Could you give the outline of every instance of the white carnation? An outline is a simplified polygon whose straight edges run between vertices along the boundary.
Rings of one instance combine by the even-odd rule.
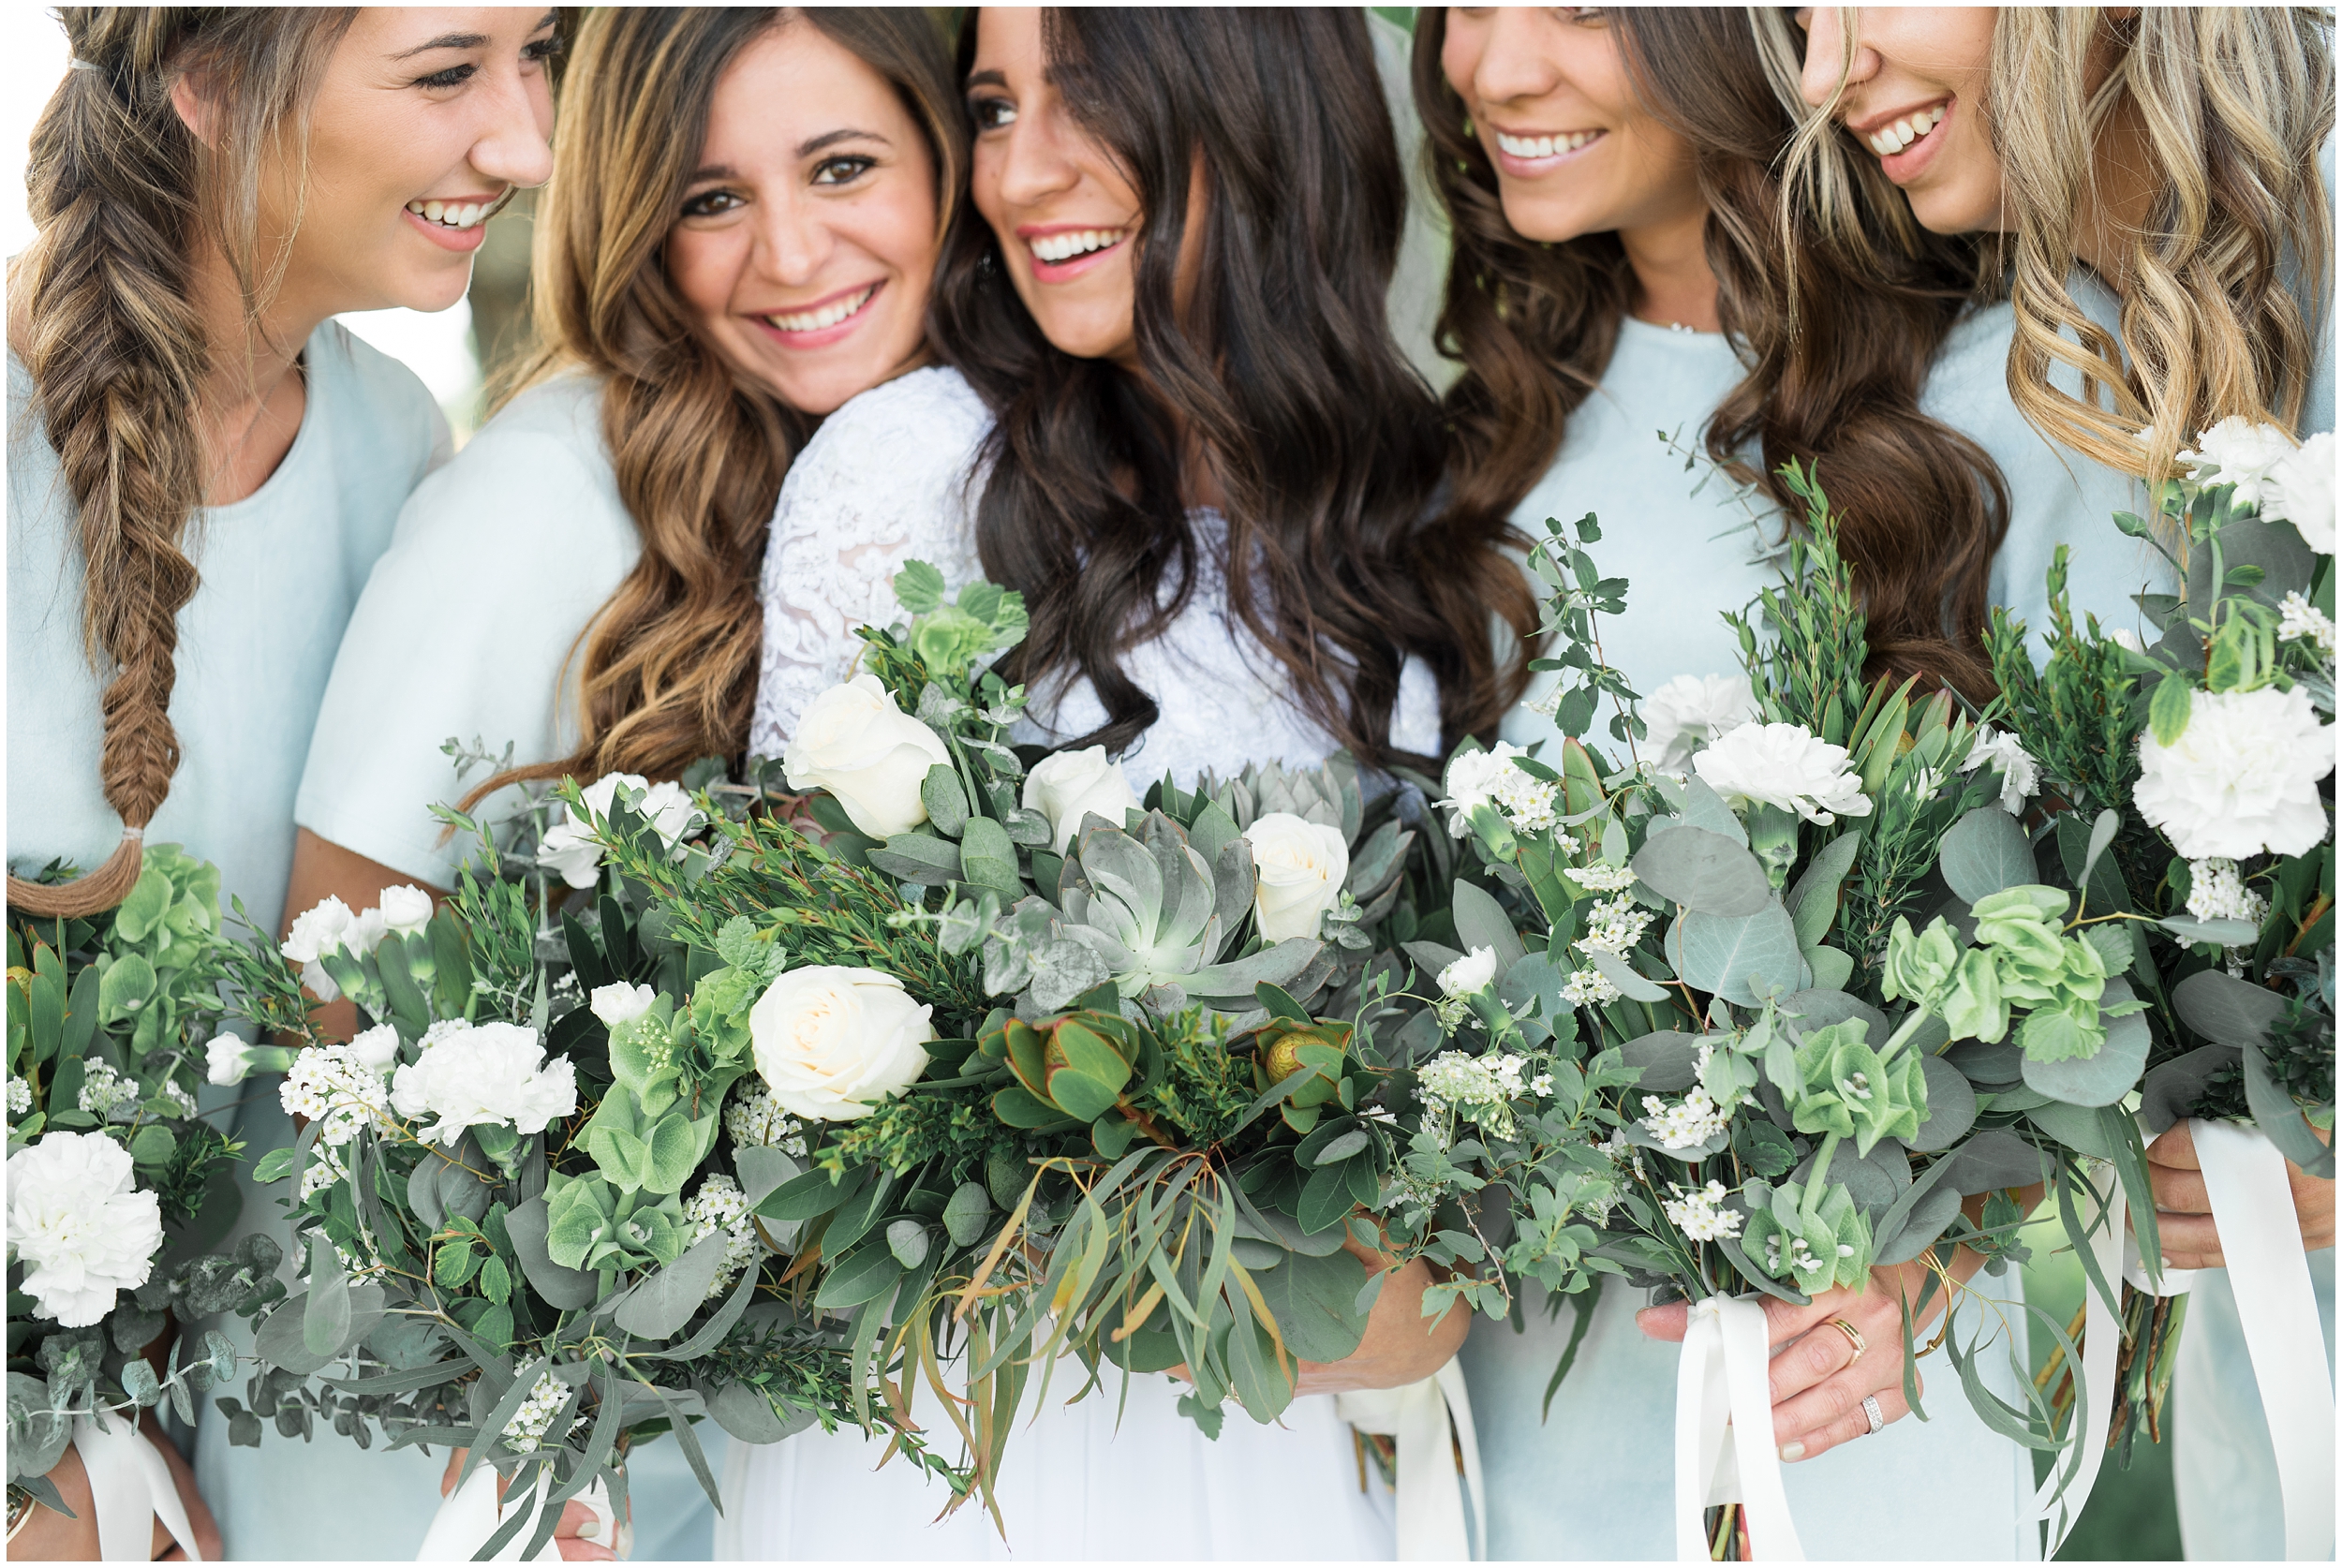
[[[641,1019],[649,1013],[657,996],[650,985],[616,982],[598,987],[591,993],[590,1007],[594,1015],[608,1028],[615,1029],[622,1024]]]
[[[134,1190],[133,1158],[106,1134],[53,1132],[7,1158],[8,1248],[12,1260],[25,1270],[20,1288],[35,1299],[34,1315],[74,1328],[98,1324],[114,1306],[119,1292],[144,1284],[163,1238],[157,1195]]]
[[[2013,816],[2023,816],[2026,800],[2038,793],[2040,768],[2013,733],[1994,730],[1988,726],[1978,731],[1972,748],[1959,770],[1964,775],[1989,765],[2000,774],[2002,780],[2000,803],[2004,810]]]
[[[376,1073],[387,1078],[396,1063],[401,1042],[394,1026],[385,1023],[376,1025],[353,1037],[347,1045],[351,1057]]]
[[[1683,675],[1668,682],[1644,701],[1641,711],[1647,726],[1646,741],[1660,769],[1682,770],[1697,747],[1731,730],[1756,719],[1759,710],[1752,685],[1745,675]]]
[[[251,1070],[250,1043],[224,1030],[208,1043],[206,1049],[208,1081],[215,1086],[230,1087],[242,1083]]]
[[[607,822],[621,783],[634,795],[633,808],[651,822],[670,854],[680,855],[682,840],[704,821],[686,791],[672,780],[651,785],[644,776],[612,772],[582,790],[582,800],[594,818]],[[561,821],[548,827],[539,845],[538,863],[560,875],[568,885],[577,888],[593,887],[604,853],[589,821],[572,814],[565,803]]]
[[[1820,740],[1802,726],[1786,723],[1750,724],[1727,732],[1693,758],[1694,769],[1707,785],[1736,808],[1756,801],[1796,812],[1806,821],[1826,826],[1839,816],[1868,816],[1873,805],[1861,792],[1860,777],[1847,769],[1848,754],[1845,748]]]
[[[2333,433],[2319,433],[2278,460],[2269,471],[2261,507],[2262,517],[2290,522],[2314,552],[2330,555],[2335,553],[2336,456],[2335,438]]]
[[[1496,961],[1492,948],[1478,947],[1445,967],[1437,977],[1437,984],[1443,995],[1451,998],[1470,997],[1486,987],[1493,980]]]
[[[2272,473],[2297,450],[2290,436],[2277,426],[2256,423],[2240,416],[2229,416],[2200,435],[2197,449],[2179,451],[2178,460],[2194,467],[2199,483],[2235,485],[2234,504],[2240,507],[2260,507]],[[2216,466],[2216,472],[2205,473],[2206,466]],[[2331,484],[2331,458],[2327,481]]]
[[[2300,686],[2282,692],[2272,687],[2247,692],[2193,693],[2186,728],[2172,747],[2165,747],[2150,732],[2142,737],[2142,774],[2133,797],[2145,819],[2164,833],[2179,854],[2191,860],[2217,857],[2242,860],[2264,852],[2300,854],[2325,839],[2331,823],[2317,784],[2332,773],[2335,759],[2332,726],[2322,722]]]
[[[406,934],[422,932],[433,918],[434,909],[430,895],[419,887],[407,884],[383,889],[378,897],[378,908],[387,930]]]
[[[463,1026],[437,1039],[426,1037],[417,1060],[400,1067],[393,1083],[392,1104],[404,1118],[437,1117],[421,1135],[452,1146],[469,1126],[505,1125],[525,1135],[540,1132],[553,1120],[573,1114],[578,1099],[573,1068],[566,1055],[545,1063],[542,1046],[532,1029],[507,1023]]]
[[[342,938],[353,920],[352,910],[337,896],[329,896],[297,917],[280,946],[281,954],[297,965],[311,963],[329,951],[341,947]]]

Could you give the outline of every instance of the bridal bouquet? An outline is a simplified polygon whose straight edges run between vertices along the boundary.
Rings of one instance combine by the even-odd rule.
[[[2201,436],[2188,477],[2157,486],[2154,517],[2117,516],[2117,525],[2168,556],[2183,592],[2140,599],[2157,641],[2077,624],[2063,596],[2064,556],[2052,568],[2050,657],[2035,670],[2022,624],[1998,615],[1990,642],[2011,730],[2040,763],[2047,789],[2072,804],[2057,827],[2070,856],[2084,811],[2097,814],[2087,843],[2089,903],[2121,937],[2108,943],[2108,972],[2127,974],[2147,1004],[2128,1044],[2147,1059],[2137,1117],[2156,1135],[2184,1117],[2248,1126],[2305,1171],[2331,1177],[2334,1103],[2334,437],[2319,435],[2298,449],[2282,432],[2231,418]],[[2112,1430],[2126,1456],[2139,1429],[2157,1430],[2186,1297],[2126,1287]],[[2131,1137],[2127,1115],[2101,1111],[2100,1118],[2034,1117],[2078,1153],[2105,1159]],[[2160,1280],[2153,1202],[2123,1163],[2142,1285]],[[2281,1248],[2299,1256],[2280,1165],[2263,1208],[2282,1211]],[[2231,1210],[2220,1222],[2234,1269],[2250,1215]],[[2209,1184],[2217,1177],[2199,1132]]]
[[[1906,1308],[1905,1341],[1960,1244],[1998,1270],[2022,1256],[2018,1191],[2046,1181],[2079,1245],[2088,1161],[2111,1161],[2127,1189],[2145,1191],[2142,1142],[2120,1103],[2140,1083],[2153,1040],[2135,967],[2140,924],[2110,890],[2119,817],[2042,794],[2042,754],[2056,760],[2074,719],[2005,732],[1992,724],[2023,692],[1972,718],[1949,695],[1863,680],[1864,625],[1825,496],[1796,467],[1784,472],[1809,508],[1781,585],[1738,617],[1746,675],[1681,678],[1643,703],[1601,659],[1598,619],[1622,608],[1626,584],[1601,577],[1582,548],[1600,539],[1594,520],[1549,527],[1532,562],[1549,586],[1560,755],[1543,760],[1508,746],[1460,753],[1447,769],[1445,808],[1479,863],[1455,889],[1456,924],[1480,985],[1450,1016],[1461,1057],[1486,1064],[1515,1033],[1533,1043],[1522,1067],[1569,1089],[1598,1086],[1592,1114],[1528,1115],[1509,1102],[1476,1119],[1510,1236],[1474,1236],[1494,1265],[1453,1288],[1492,1313],[1505,1309],[1514,1275],[1568,1294],[1605,1271],[1709,1304],[1747,1290],[1795,1302],[1862,1281],[1875,1265],[1925,1261],[1930,1279]],[[1986,1339],[2010,1338],[1988,1321],[1970,1343],[1944,1336],[1966,1394],[1986,1424],[2029,1447],[2078,1447],[2028,1378],[2023,1409],[1992,1395],[1978,1372]],[[1615,754],[1586,738],[1604,699]],[[2069,1451],[2055,1486],[2078,1475],[2081,1455]],[[2066,1325],[2039,1321],[2070,1352]]]
[[[221,931],[218,870],[167,844],[146,846],[141,876],[121,906],[96,918],[42,919],[11,912],[7,925],[8,1472],[12,1508],[23,1494],[63,1511],[49,1473],[82,1423],[107,1436],[135,1424],[140,1411],[165,1402],[192,1421],[195,1398],[232,1375],[235,1356],[222,1335],[174,1339],[161,1374],[144,1356],[172,1324],[266,1302],[280,1253],[264,1236],[250,1237],[232,1256],[204,1250],[233,1223],[235,1191],[229,1178],[240,1146],[199,1118],[194,1088],[204,1081],[204,1039],[221,1013],[218,985],[231,975],[234,946]]]
[[[968,1487],[986,1499],[1018,1410],[1070,1367],[1087,1388],[1108,1376],[1181,1368],[1193,1385],[1181,1407],[1215,1434],[1231,1398],[1255,1420],[1273,1421],[1293,1398],[1300,1360],[1336,1361],[1356,1348],[1388,1265],[1420,1245],[1422,1226],[1388,1215],[1414,1097],[1394,1061],[1411,965],[1384,941],[1445,926],[1421,840],[1422,793],[1403,790],[1371,811],[1346,760],[1309,771],[1263,766],[1138,798],[1100,747],[1039,757],[1010,743],[1025,697],[988,666],[1024,633],[1020,601],[982,583],[945,601],[939,574],[914,561],[897,579],[909,627],[866,632],[865,672],[809,704],[782,764],[803,815],[719,821],[705,855],[677,862],[649,827],[571,803],[623,880],[648,891],[647,914],[687,956],[610,1031],[614,1072],[645,1085],[645,1103],[722,1117],[735,1162],[753,1151],[764,1175],[745,1181],[743,1220],[778,1255],[771,1291],[848,1341],[856,1410],[891,1409],[909,1430],[921,1386],[970,1456]],[[684,1143],[679,1110],[653,1125],[608,1126],[610,1146],[697,1162],[723,1141]],[[615,1220],[569,1188],[549,1192],[552,1244]],[[1422,1210],[1464,1189],[1454,1179],[1415,1188]]]

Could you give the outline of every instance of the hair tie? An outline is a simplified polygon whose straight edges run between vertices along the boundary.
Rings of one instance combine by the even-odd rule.
[[[69,60],[69,68],[102,74],[102,67],[92,62],[79,57],[74,57]]]

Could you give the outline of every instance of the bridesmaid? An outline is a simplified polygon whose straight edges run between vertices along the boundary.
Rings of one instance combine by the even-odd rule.
[[[1828,7],[1805,13],[1804,98],[1847,128],[1811,148],[1842,167],[1875,162],[1929,230],[1997,234],[2018,330],[2005,362],[2008,388],[2028,419],[2083,460],[2143,481],[2200,431],[2231,415],[2307,435],[2335,429],[2332,240],[2335,103],[2331,22],[2321,11],[2275,7],[2056,10],[1864,9],[1853,32]],[[2183,1125],[2156,1142],[2149,1155],[2162,1244],[2172,1265],[2200,1272],[2177,1365],[2174,1460],[2183,1541],[2190,1558],[2249,1559],[2283,1556],[2282,1520],[2270,1441],[2188,1130]],[[2334,1182],[2288,1167],[2328,1344],[2334,1334]],[[2095,123],[2083,111],[2112,81],[2115,89]],[[2103,397],[2078,397],[2081,376],[2092,377]]]
[[[887,582],[907,557],[931,561],[954,583],[983,575],[1023,591],[1033,620],[1015,674],[1036,696],[1019,742],[1106,747],[1136,785],[1270,758],[1312,765],[1345,746],[1367,763],[1438,755],[1447,735],[1489,730],[1519,683],[1494,666],[1485,631],[1491,605],[1528,618],[1519,577],[1495,548],[1497,528],[1433,535],[1423,527],[1441,467],[1432,401],[1392,341],[1385,303],[1403,219],[1401,171],[1362,15],[1329,9],[1167,12],[985,7],[961,45],[975,139],[970,206],[948,243],[933,318],[953,367],[924,370],[860,397],[826,424],[785,485],[765,570],[766,640],[753,744],[779,752],[812,696],[844,676],[858,647],[851,624],[893,614]],[[768,1448],[734,1449],[720,1554],[744,1559],[1346,1559],[1391,1555],[1386,1497],[1365,1493],[1351,1436],[1327,1393],[1416,1383],[1447,1360],[1466,1324],[1454,1314],[1428,1334],[1417,1307],[1429,1276],[1419,1264],[1388,1282],[1359,1354],[1331,1367],[1304,1366],[1300,1396],[1273,1427],[1229,1411],[1214,1442],[1178,1411],[1180,1384],[1143,1374],[1068,1407],[1068,1383],[1019,1426],[999,1492],[1008,1539],[974,1506],[930,1527],[943,1495],[854,1432],[807,1433]]]
[[[34,131],[28,185],[38,236],[8,271],[8,860],[27,876],[55,858],[95,870],[63,886],[9,881],[10,912],[86,913],[111,908],[134,881],[144,838],[174,840],[221,867],[224,893],[273,925],[290,858],[294,790],[335,644],[402,499],[447,451],[446,425],[418,378],[331,320],[335,313],[394,306],[440,311],[463,297],[484,218],[511,191],[546,177],[552,19],[505,10],[65,8],[74,64]],[[167,1443],[204,1557],[319,1555],[347,1528],[382,1522],[354,1447],[288,1443],[228,1455],[224,1421],[206,1416],[198,1440],[214,1521]],[[44,1510],[11,1542],[11,1556],[96,1556],[95,1520],[70,1452],[54,1477],[82,1517],[70,1522]],[[272,1518],[270,1491],[341,1497],[334,1529],[308,1526],[313,1507]],[[462,204],[455,221],[421,216],[427,200]],[[248,1191],[245,1227],[267,1224],[261,1193]]]
[[[925,358],[924,315],[939,242],[965,166],[966,135],[945,41],[919,9],[597,9],[583,24],[539,231],[534,282],[540,350],[518,392],[408,504],[345,635],[301,785],[289,910],[335,895],[362,909],[396,882],[448,889],[468,845],[450,842],[427,809],[473,787],[440,752],[451,735],[519,759],[482,808],[493,821],[522,798],[517,781],[626,771],[671,779],[702,756],[740,757],[755,689],[759,559],[782,474],[823,414]],[[713,1516],[672,1442],[637,1448],[629,1473],[642,1557],[706,1557]],[[714,1463],[722,1464],[721,1433],[701,1427]],[[605,1546],[571,1541],[568,1555],[609,1556]]]
[[[1773,91],[1744,11],[1575,8],[1427,11],[1417,29],[1416,87],[1458,245],[1442,327],[1464,362],[1450,398],[1455,515],[1505,517],[1541,534],[1544,518],[1597,512],[1608,525],[1596,559],[1631,583],[1626,614],[1604,624],[1604,652],[1646,694],[1672,677],[1737,671],[1738,642],[1720,618],[1774,580],[1786,496],[1769,471],[1789,456],[1817,463],[1863,584],[1876,665],[1980,693],[1991,688],[1979,639],[2004,537],[2049,540],[2096,513],[2047,451],[1995,462],[2001,437],[1942,374],[1991,325],[1960,318],[1973,274],[1964,247],[1914,234],[1875,189],[1830,232],[1782,229],[1774,164],[1795,125]],[[1870,1288],[1770,1313],[1776,1346],[1774,1421],[1805,1546],[1816,1556],[2030,1556],[2030,1457],[1979,1422],[1959,1392],[1936,1379],[1931,1417],[1809,1468],[1800,1465],[1872,1430],[1859,1402],[1873,1394],[1890,1422],[1905,1415],[1900,1360],[1900,1292],[1918,1271],[1883,1268]],[[1522,1331],[1480,1323],[1462,1354],[1490,1461],[1491,1557],[1660,1557],[1671,1550],[1669,1397],[1684,1309],[1634,1309],[1616,1284],[1593,1304],[1580,1356],[1546,1413],[1543,1397],[1577,1318],[1542,1300],[1529,1302]],[[2004,1350],[2024,1353],[2012,1280],[1974,1279],[1957,1332],[2006,1318],[2017,1334],[1985,1358],[1995,1392],[2015,1398]],[[1753,481],[1744,495],[1684,471],[1685,449],[1699,450]],[[1517,711],[1505,732],[1519,743],[1553,734],[1550,723]],[[1942,1527],[1920,1541],[1899,1524],[1932,1501]],[[1873,1348],[1860,1365],[1833,1317],[1852,1322]],[[1961,1253],[1953,1272],[1969,1280],[1980,1260]]]

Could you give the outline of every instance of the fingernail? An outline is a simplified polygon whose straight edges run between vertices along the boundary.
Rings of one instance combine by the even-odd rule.
[[[1801,1442],[1793,1442],[1781,1446],[1780,1455],[1784,1461],[1795,1461],[1802,1458],[1805,1453],[1805,1446]]]
[[[576,1533],[579,1538],[591,1539],[598,1537],[600,1531],[600,1521],[597,1518],[588,1518],[578,1527]]]

